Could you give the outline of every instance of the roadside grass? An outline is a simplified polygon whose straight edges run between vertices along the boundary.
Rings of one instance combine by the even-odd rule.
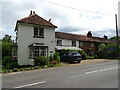
[[[46,68],[57,67],[64,66],[60,63],[56,64],[52,64],[49,66],[46,65],[42,66],[32,66],[19,68],[10,69],[4,68],[0,68],[1,72],[4,73],[8,73],[15,72],[24,71],[33,70]]]

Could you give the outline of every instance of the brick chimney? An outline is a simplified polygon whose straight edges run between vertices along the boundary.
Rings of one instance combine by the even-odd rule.
[[[88,31],[87,35],[88,37],[92,37],[92,35],[91,31]]]
[[[104,39],[108,39],[108,38],[105,34],[103,37]]]
[[[30,16],[32,15],[32,10],[31,9],[29,17]]]

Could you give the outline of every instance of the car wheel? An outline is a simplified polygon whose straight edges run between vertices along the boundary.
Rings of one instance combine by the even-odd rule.
[[[78,61],[78,63],[82,62],[80,61],[82,60]]]

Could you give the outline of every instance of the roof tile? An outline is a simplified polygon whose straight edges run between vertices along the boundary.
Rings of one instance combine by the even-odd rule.
[[[32,14],[34,15],[30,15],[29,17],[22,18],[24,19],[17,20],[17,22],[22,23],[34,24],[39,25],[51,27],[57,28],[58,27],[54,25],[50,22],[42,18],[36,14]]]
[[[108,43],[112,43],[112,41],[108,39],[101,38],[97,37],[89,37],[85,35],[72,34],[68,33],[59,32],[55,32],[55,38],[63,39],[74,40],[84,41],[91,42],[95,42]]]

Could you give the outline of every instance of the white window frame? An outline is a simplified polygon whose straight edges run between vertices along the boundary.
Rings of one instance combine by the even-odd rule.
[[[17,47],[13,47],[12,50],[12,56],[17,56]]]
[[[58,46],[62,46],[62,45],[62,40],[58,39],[57,38],[57,47]],[[59,41],[61,41],[61,42],[58,42]]]
[[[75,46],[76,48],[76,42],[77,41],[72,41],[72,46]],[[75,42],[75,44],[73,43]]]
[[[32,58],[37,58],[39,56],[43,56],[47,57],[48,53],[48,47],[44,47],[43,45],[43,47],[41,46],[39,47],[30,47],[30,55],[29,53],[31,59]],[[36,57],[35,55],[36,53]]]
[[[44,28],[34,27],[34,36],[40,37],[44,37]],[[35,28],[37,31],[37,35],[35,35]]]

